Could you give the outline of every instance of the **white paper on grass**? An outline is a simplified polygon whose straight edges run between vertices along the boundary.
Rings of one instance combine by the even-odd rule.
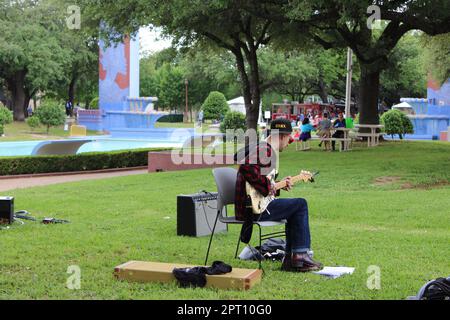
[[[324,267],[322,270],[314,272],[313,273],[325,276],[334,279],[339,277],[345,274],[351,274],[354,272],[355,268],[349,267]]]

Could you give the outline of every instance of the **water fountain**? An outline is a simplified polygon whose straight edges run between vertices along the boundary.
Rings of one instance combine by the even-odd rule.
[[[400,102],[407,102],[414,108],[415,114],[413,115],[408,115],[412,122],[414,127],[414,134],[404,136],[406,139],[447,140],[449,139],[450,121],[450,79],[441,86],[439,86],[434,80],[428,80],[427,99],[407,98],[402,98]]]
[[[123,42],[107,47],[104,41],[100,41],[99,64],[99,110],[80,110],[78,114],[78,124],[85,125],[88,129],[107,132],[114,138],[144,139],[161,140],[174,139],[174,128],[155,128],[156,121],[169,113],[155,110],[155,103],[159,100],[155,97],[139,97],[139,37],[137,34],[133,40],[126,36]],[[185,139],[189,137],[176,136],[175,139]],[[188,131],[193,133],[193,129]]]

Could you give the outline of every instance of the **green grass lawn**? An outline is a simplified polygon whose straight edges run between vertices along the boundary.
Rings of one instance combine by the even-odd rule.
[[[67,138],[69,137],[70,133],[69,131],[64,131],[64,125],[56,127],[51,127],[47,135],[46,127],[42,126],[39,128],[33,130],[24,122],[15,122],[10,124],[5,125],[4,132],[5,136],[0,137],[0,142],[17,141],[42,140],[55,140]],[[100,135],[103,133],[95,131],[88,130],[86,135]]]
[[[81,182],[11,191],[6,194],[15,196],[15,210],[26,209],[39,218],[50,216],[71,220],[69,225],[44,225],[30,222],[7,230],[0,230],[0,299],[22,298],[29,299],[401,299],[414,294],[428,280],[450,274],[449,254],[450,231],[450,144],[438,142],[386,142],[374,149],[358,148],[351,152],[340,153],[321,152],[317,147],[311,152],[295,152],[293,145],[281,155],[281,175],[295,174],[300,169],[321,170],[315,184],[298,185],[290,193],[282,193],[284,197],[305,197],[309,204],[313,250],[317,259],[328,266],[348,266],[356,268],[354,274],[331,280],[318,275],[280,272],[280,262],[264,262],[265,275],[261,284],[246,292],[209,289],[180,289],[176,284],[136,283],[121,282],[114,279],[112,273],[114,267],[129,260],[139,260],[186,263],[198,265],[203,263],[208,237],[196,238],[176,236],[176,198],[178,194],[194,193],[204,189],[215,192],[215,186],[210,169],[180,172],[167,172]],[[258,263],[233,259],[239,227],[231,226],[228,233],[219,235],[214,239],[210,262],[221,259],[235,267],[254,268]],[[67,269],[71,264],[81,267],[81,290],[66,289]],[[381,290],[367,289],[368,268],[373,264],[381,269]],[[390,179],[379,177],[392,177],[393,183],[382,184]]]

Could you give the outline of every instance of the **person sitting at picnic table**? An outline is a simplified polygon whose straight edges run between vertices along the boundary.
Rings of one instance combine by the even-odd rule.
[[[338,117],[335,121],[333,125],[333,128],[344,128],[346,127],[346,123],[342,112],[339,112]],[[336,130],[334,134],[333,133],[332,138],[336,138],[340,139],[344,138],[344,132],[340,130]],[[335,151],[335,141],[332,141],[332,150]]]
[[[299,140],[304,142],[310,139],[311,139],[311,131],[314,129],[312,125],[310,124],[309,120],[310,119],[306,117],[303,121],[301,127],[300,126],[301,133],[299,139]]]
[[[318,135],[321,139],[320,144],[319,142],[319,147],[321,147],[323,142],[323,139],[330,138],[331,134],[330,130],[332,125],[331,121],[328,117],[328,113],[324,113],[323,115],[323,119],[319,122],[318,127]],[[327,150],[329,147],[329,141],[325,141],[325,146]]]

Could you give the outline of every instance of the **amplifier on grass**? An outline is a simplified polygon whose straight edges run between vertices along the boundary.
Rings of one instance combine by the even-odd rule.
[[[211,234],[217,214],[217,193],[197,193],[199,194],[183,195],[179,195],[177,198],[177,235],[192,236],[197,237],[209,235]],[[218,220],[216,226],[215,233],[227,231],[227,225]]]
[[[14,198],[12,197],[0,197],[0,224],[12,224],[14,215]]]

